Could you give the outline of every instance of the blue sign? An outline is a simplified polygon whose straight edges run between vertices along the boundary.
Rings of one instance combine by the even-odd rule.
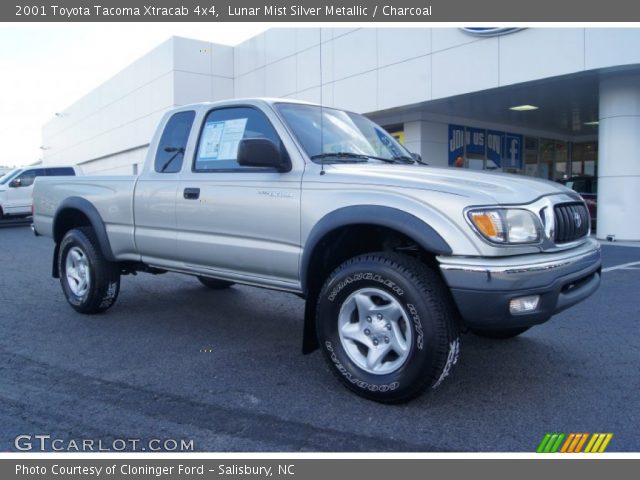
[[[504,132],[488,130],[487,133],[487,169],[492,169],[501,168],[503,155]]]
[[[485,168],[490,170],[499,169],[523,169],[523,158],[524,140],[523,135],[449,124],[448,153],[448,162],[450,166],[465,167],[465,154],[473,154],[486,157],[486,163]]]
[[[504,136],[504,148],[502,157],[503,159],[503,167],[511,169],[522,169],[523,161],[523,148],[524,144],[522,135],[506,133]]]
[[[448,154],[448,161],[449,165],[464,166],[464,153],[465,137],[464,132],[465,128],[462,126],[449,124]]]
[[[486,131],[483,129],[468,127],[466,129],[466,153],[484,155],[485,153],[485,137]]]

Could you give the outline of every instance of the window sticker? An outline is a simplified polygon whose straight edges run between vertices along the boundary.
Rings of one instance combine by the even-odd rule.
[[[206,160],[236,160],[240,141],[243,139],[248,118],[239,118],[230,120],[215,122],[207,122],[203,130],[200,146],[199,159]]]

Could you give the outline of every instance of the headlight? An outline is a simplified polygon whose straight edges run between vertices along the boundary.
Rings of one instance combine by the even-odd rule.
[[[541,228],[540,222],[532,212],[522,209],[482,209],[468,212],[468,217],[475,229],[486,239],[494,243],[507,244],[520,244],[535,243],[539,241]]]

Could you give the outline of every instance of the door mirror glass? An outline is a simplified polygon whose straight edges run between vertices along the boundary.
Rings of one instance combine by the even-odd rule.
[[[253,167],[263,167],[274,168],[281,172],[286,172],[291,170],[291,165],[289,160],[271,140],[263,138],[249,138],[243,140],[239,143],[237,161],[240,166]]]
[[[12,180],[9,185],[12,188],[17,188],[21,186],[22,182],[20,178],[19,178]]]

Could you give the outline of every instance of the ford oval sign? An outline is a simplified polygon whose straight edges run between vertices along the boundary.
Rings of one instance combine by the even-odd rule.
[[[511,33],[521,30],[523,29],[521,28],[491,27],[465,27],[460,28],[467,33],[475,36],[486,37],[505,35]]]

